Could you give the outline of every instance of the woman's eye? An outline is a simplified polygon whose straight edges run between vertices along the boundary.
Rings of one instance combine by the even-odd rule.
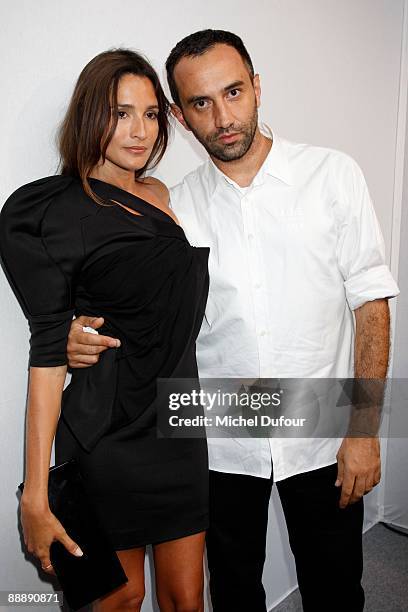
[[[119,119],[125,119],[123,118],[127,117],[127,113],[124,111],[118,111],[118,115]]]
[[[155,120],[157,120],[158,116],[158,113],[156,112],[151,111],[147,113],[146,112],[146,116],[150,119]]]

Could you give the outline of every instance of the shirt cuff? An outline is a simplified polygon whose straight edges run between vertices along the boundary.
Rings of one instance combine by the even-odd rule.
[[[378,299],[395,297],[400,293],[399,289],[391,274],[387,265],[383,264],[375,267],[364,270],[346,280],[344,283],[347,301],[351,310],[355,310],[367,302]]]

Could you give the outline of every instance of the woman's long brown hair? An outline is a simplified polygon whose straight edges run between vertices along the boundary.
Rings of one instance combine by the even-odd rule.
[[[107,148],[117,126],[118,112],[113,112],[117,107],[117,94],[119,79],[126,74],[147,77],[153,85],[158,102],[158,122],[159,132],[150,156],[144,167],[135,172],[135,180],[143,175],[147,170],[156,166],[163,156],[167,147],[169,134],[169,125],[168,121],[169,105],[155,70],[143,56],[129,49],[114,49],[99,54],[86,65],[78,79],[65,117],[59,131],[58,140],[60,155],[60,174],[80,177],[85,192],[98,203],[102,203],[92,190],[87,180],[92,170],[101,158],[104,163]]]

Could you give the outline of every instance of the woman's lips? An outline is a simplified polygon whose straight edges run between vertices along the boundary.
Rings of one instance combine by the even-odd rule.
[[[133,154],[142,154],[146,152],[146,147],[125,147],[125,149],[129,152]]]

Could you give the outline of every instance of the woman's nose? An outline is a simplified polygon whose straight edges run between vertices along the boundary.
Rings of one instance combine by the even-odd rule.
[[[140,140],[144,140],[146,137],[146,131],[145,124],[143,118],[135,118],[132,122],[131,129],[131,137],[133,138],[137,138]]]

